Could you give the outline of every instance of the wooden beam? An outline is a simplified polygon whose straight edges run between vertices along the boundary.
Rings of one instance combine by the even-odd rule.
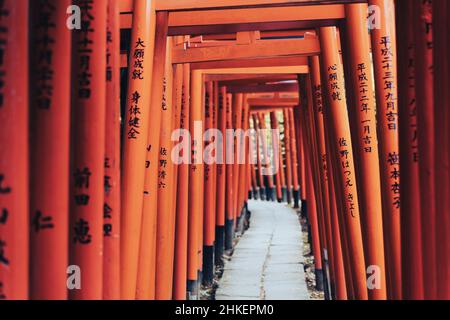
[[[252,85],[248,85],[244,86],[240,85],[235,85],[227,86],[227,92],[232,93],[256,93],[279,92],[298,92],[298,83],[281,83],[279,84],[274,84]]]
[[[266,39],[294,37],[304,37],[308,33],[315,35],[315,29],[309,29],[307,30],[292,30],[270,31],[266,31],[260,32],[261,36],[261,39]],[[201,37],[205,41],[211,41],[213,40],[218,41],[231,40],[236,40],[236,33],[231,33],[229,34],[225,34],[205,35]]]
[[[194,13],[190,11],[180,11],[170,12],[169,17],[169,27],[175,27],[198,26],[233,24],[263,23],[276,21],[280,22],[293,21],[327,20],[344,19],[345,15],[344,5],[340,4],[333,4],[329,5],[321,5],[305,6],[300,9],[296,6],[261,8],[247,8],[231,9],[211,10],[197,11]]]
[[[191,64],[191,70],[204,69],[213,69],[236,68],[250,68],[272,66],[272,67],[297,66],[308,66],[308,61],[307,57],[301,56],[290,56],[286,57],[267,58],[253,59],[241,59],[226,61],[220,61],[200,62]]]
[[[278,75],[268,74],[261,74],[257,75],[253,74],[238,74],[226,75],[220,74],[216,75],[212,74],[205,77],[205,81],[217,81],[224,85],[250,84],[254,84],[272,82],[276,82],[290,80],[297,80],[297,75],[283,74]]]
[[[250,44],[237,45],[218,47],[214,47],[192,48],[186,49],[177,48],[173,50],[173,64],[184,63],[202,62],[209,61],[221,61],[251,58],[262,58],[280,56],[294,56],[303,55],[308,56],[320,54],[320,47],[318,39],[293,39],[289,40],[263,40]]]
[[[259,74],[263,73],[270,74],[304,74],[309,73],[309,68],[305,65],[301,65],[297,66],[267,67],[233,68],[212,69],[208,69],[200,70],[205,74]]]
[[[299,104],[299,99],[297,98],[274,98],[270,99],[260,98],[250,98],[247,100],[250,106],[266,107],[283,106],[291,106],[289,107],[295,106]]]
[[[291,6],[307,6],[323,4],[341,4],[350,3],[367,2],[363,0],[235,0],[232,2],[228,0],[156,0],[156,7],[158,11],[175,11],[198,10],[204,10],[221,8],[222,9],[245,8],[269,8]]]
[[[270,107],[264,106],[250,106],[250,112],[253,113],[265,112],[266,113],[271,112],[282,111],[285,109],[289,109],[299,107],[296,105],[289,105],[291,106],[285,105],[281,105],[279,106],[275,105]]]
[[[246,23],[226,24],[204,25],[194,26],[196,25],[189,26],[169,27],[169,36],[184,35],[202,35],[223,34],[240,32],[245,31],[254,31],[258,30],[262,32],[265,31],[274,31],[308,29],[312,29],[327,26],[333,26],[338,25],[341,20],[339,19],[327,19],[323,20],[313,20],[291,21],[282,21],[264,22]]]

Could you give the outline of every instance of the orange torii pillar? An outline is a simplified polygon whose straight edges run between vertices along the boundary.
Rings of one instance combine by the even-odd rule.
[[[173,139],[173,135],[179,130],[181,123],[181,117],[183,93],[183,64],[177,64],[173,66],[173,72],[174,76],[173,81],[173,102],[174,108],[172,116],[172,127],[171,131],[172,149],[170,150],[171,156],[170,156],[174,165],[173,180],[174,189],[173,190],[174,196],[172,196],[172,213],[174,228],[172,229],[173,233],[171,236],[173,240],[173,245],[175,245],[176,220],[177,200],[178,171],[179,167],[179,155],[174,153],[176,138],[180,139],[177,135]],[[180,44],[184,41],[184,37],[180,36],[179,37],[175,37],[173,43],[176,45]]]
[[[415,48],[413,10],[412,2],[401,1],[397,3],[398,21],[398,33],[405,36],[398,38],[399,57],[405,57],[399,60],[399,99],[400,159],[400,165],[402,172],[402,181],[401,196],[402,200],[401,211],[401,223],[402,243],[408,243],[402,250],[402,283],[403,287],[402,298],[406,300],[419,300],[424,298],[422,242],[421,215],[420,203],[421,199],[420,192],[418,143],[417,122],[417,108],[415,84]]]
[[[63,300],[67,299],[67,276],[66,269],[68,265],[69,174],[70,118],[70,79],[71,47],[70,31],[66,26],[66,11],[71,2],[52,0],[50,6],[43,6],[38,2],[31,2],[31,23],[34,27],[31,40],[32,63],[30,97],[31,104],[30,113],[30,157],[33,161],[30,172],[30,219],[31,223],[30,242],[30,299],[52,299]],[[7,218],[9,211],[5,208],[0,216]],[[39,19],[43,14],[48,20]],[[43,38],[53,39],[50,43]],[[27,229],[22,229],[20,233],[25,233]],[[3,151],[3,156],[9,154]]]
[[[281,197],[281,202],[287,202],[287,192],[286,179],[285,170],[282,147],[282,142],[283,142],[280,138],[279,141],[279,147],[278,145],[279,153],[279,164],[280,180],[282,199]],[[305,198],[306,200],[306,196],[305,194]]]
[[[307,98],[307,102],[303,103],[303,107],[301,110],[301,118],[304,124],[302,127],[305,146],[306,146],[305,155],[309,164],[311,177],[307,181],[311,180],[308,189],[311,188],[311,194],[313,194],[314,204],[314,217],[310,217],[309,222],[309,228],[310,244],[314,247],[316,241],[319,246],[317,249],[319,251],[321,260],[320,263],[320,268],[316,265],[315,271],[316,283],[316,288],[321,291],[325,291],[328,300],[326,281],[326,258],[324,255],[324,249],[326,249],[326,239],[323,231],[324,227],[322,217],[322,202],[320,198],[321,196],[317,179],[318,175],[318,168],[316,168],[316,142],[313,136],[313,124],[310,115],[310,111],[309,109],[312,105],[312,96],[307,83],[307,77],[299,74],[298,79],[299,83],[300,95]],[[313,198],[309,195],[308,201]],[[319,238],[315,241],[314,236],[315,237]],[[319,264],[319,260],[314,263]],[[313,230],[317,228],[317,232]],[[317,227],[314,226],[317,223]]]
[[[217,165],[217,173],[216,184],[217,192],[216,215],[216,228],[215,235],[216,233],[215,246],[215,265],[219,266],[223,265],[223,258],[225,243],[225,209],[227,196],[226,195],[228,192],[226,188],[227,172],[226,173],[227,167],[225,163],[225,158],[226,142],[225,135],[227,120],[227,114],[226,110],[227,98],[226,87],[220,86],[219,91],[214,93],[218,96],[218,102],[217,106],[218,110],[218,124],[217,128],[222,135],[222,141],[218,140],[219,146],[217,153],[218,162]]]
[[[121,298],[128,300],[135,299],[138,267],[141,227],[145,173],[145,167],[137,164],[145,163],[147,148],[149,117],[150,93],[148,89],[151,83],[153,64],[153,52],[156,22],[151,0],[135,0],[133,14],[133,24],[131,40],[132,47],[129,62],[128,89],[126,99],[126,116],[124,120],[121,187],[121,260],[120,268],[121,290]]]
[[[243,102],[241,122],[240,128],[242,133],[238,135],[237,144],[237,156],[239,168],[239,175],[237,191],[237,204],[236,211],[238,216],[237,219],[237,227],[238,231],[243,232],[244,222],[245,218],[247,214],[247,205],[246,200],[248,195],[247,172],[248,146],[248,139],[245,135],[248,129],[249,113],[250,112],[246,93],[243,96]]]
[[[258,193],[259,193],[258,189],[259,189],[256,177],[256,169],[254,164],[253,163],[250,165],[251,175],[251,186],[252,198],[256,200],[258,197]],[[253,157],[254,153],[254,152],[252,148],[252,143],[250,143],[250,153]]]
[[[201,214],[199,221],[200,223],[199,227],[198,252],[198,280],[199,288],[201,285],[201,281],[203,277],[203,243],[204,239],[203,234],[203,227],[205,223],[204,218],[204,207],[205,195],[203,195],[202,202],[203,204]],[[205,126],[205,100],[206,90],[205,81],[202,84],[202,128],[206,127]],[[207,190],[205,188],[204,172],[205,172],[204,164],[205,164],[204,156],[203,157],[202,161],[203,165],[203,180],[202,178],[203,186],[203,190]],[[203,151],[205,148],[204,141],[202,135],[202,139]],[[205,129],[202,130],[204,135]],[[202,154],[205,155],[204,150]]]
[[[328,106],[326,103],[327,113],[332,124],[332,142],[336,148],[336,152],[332,157],[338,157],[340,165],[340,173],[339,180],[345,203],[345,222],[347,226],[351,256],[352,274],[353,273],[355,297],[360,300],[367,299],[368,295],[366,283],[366,272],[359,210],[359,206],[352,144],[345,92],[343,68],[340,62],[338,41],[337,40],[337,31],[335,27],[325,27],[320,29],[320,40],[322,48],[322,71],[326,78],[326,89]]]
[[[238,207],[239,191],[239,184],[242,183],[239,178],[240,178],[240,167],[239,163],[240,143],[237,134],[242,128],[242,120],[244,111],[243,108],[244,97],[243,94],[233,94],[233,126],[235,131],[234,134],[234,150],[233,181],[234,181],[233,188],[234,192],[233,197],[233,204],[234,220],[234,226],[236,230],[240,214]]]
[[[311,164],[313,175],[313,183],[312,187],[315,189],[317,213],[319,229],[319,235],[321,243],[322,257],[322,263],[323,267],[322,272],[319,276],[324,284],[325,299],[331,299],[332,286],[334,286],[333,281],[332,267],[329,263],[333,260],[332,248],[329,224],[327,222],[328,210],[328,201],[325,197],[323,178],[323,165],[320,146],[318,136],[318,130],[316,127],[314,116],[314,110],[316,102],[313,102],[313,92],[310,78],[300,74],[299,79],[302,88],[305,87],[307,91],[308,104],[305,104],[304,117],[307,124],[307,129],[306,136],[309,142],[308,146],[310,150]],[[319,109],[321,108],[319,104]]]
[[[0,120],[2,124],[0,128],[0,146],[1,150],[0,175],[0,300],[24,300],[29,298],[29,233],[28,176],[28,137],[28,64],[28,15],[29,5],[28,1],[21,1],[8,0],[0,2],[0,9],[2,16],[0,23],[1,32],[0,43],[2,54],[0,61],[0,81],[2,85],[0,89]]]
[[[400,212],[400,167],[398,124],[397,65],[395,18],[394,0],[370,0],[369,5],[378,6],[380,26],[372,29],[371,34],[375,75],[377,105],[380,149],[379,156],[380,162],[383,202],[384,234],[387,269],[386,269],[388,285],[388,298],[401,299],[401,257]]]
[[[199,259],[200,239],[202,231],[201,227],[203,218],[204,177],[203,158],[203,92],[202,87],[203,83],[202,72],[195,70],[191,72],[191,96],[190,119],[191,145],[191,160],[189,182],[189,222],[188,245],[188,298],[195,301],[198,297],[199,273],[200,266]]]
[[[73,77],[74,95],[73,99],[72,136],[71,186],[70,199],[71,206],[70,229],[70,251],[69,264],[78,266],[79,270],[73,272],[81,272],[83,281],[80,289],[68,291],[71,299],[101,299],[103,283],[103,218],[104,196],[104,177],[106,94],[106,55],[107,1],[103,0],[91,5],[82,5],[82,1],[76,2],[81,5],[82,21],[82,29],[74,32],[73,61]]]
[[[178,217],[177,213],[178,187],[179,178],[178,175],[179,167],[181,166],[180,161],[180,151],[175,148],[180,145],[181,137],[176,133],[180,133],[183,102],[183,90],[184,68],[183,64],[178,64],[173,67],[174,71],[173,90],[173,106],[174,104],[172,119],[172,126],[170,138],[173,143],[170,152],[170,156],[174,166],[173,177],[173,190],[171,214],[173,227],[171,228],[170,241],[171,249],[173,252],[173,259],[172,263],[173,267],[172,291],[171,296],[173,300],[179,300],[175,295],[177,288],[175,287],[176,283],[176,274],[177,270],[175,265],[176,263],[176,241],[177,223]],[[185,37],[176,37],[174,40],[174,44],[181,44]],[[184,282],[186,285],[186,280],[184,277]],[[185,287],[184,288],[184,292],[186,292]]]
[[[343,239],[340,226],[341,222],[340,222],[338,210],[340,210],[340,207],[337,202],[339,198],[336,193],[335,184],[335,176],[333,171],[330,152],[327,152],[328,185],[329,191],[330,211],[332,228],[332,232],[333,254],[334,258],[333,262],[335,281],[335,285],[334,298],[337,300],[346,300],[350,297],[347,288],[347,278],[344,258],[345,254],[344,250],[347,250],[344,239]]]
[[[173,145],[171,140],[171,136],[173,129],[174,104],[173,87],[174,80],[173,67],[171,61],[172,38],[168,38],[168,42],[164,75],[162,102],[160,106],[161,119],[160,132],[160,139],[158,151],[157,172],[157,212],[155,276],[155,299],[160,300],[168,300],[172,298],[173,273],[175,218],[173,209],[174,185],[174,163],[171,152]]]
[[[311,226],[310,231],[311,235],[311,239],[312,252],[314,256],[315,277],[316,281],[316,289],[322,292],[324,288],[323,279],[323,270],[322,261],[321,244],[319,230],[319,226],[316,201],[315,189],[313,185],[313,175],[312,171],[311,162],[312,155],[310,154],[310,150],[304,150],[308,152],[305,154],[306,180],[308,184],[306,195],[307,200],[309,204],[309,222]],[[304,126],[302,126],[303,133],[302,135],[304,139],[303,144],[308,143],[306,136],[306,130],[309,130]]]
[[[366,31],[366,20],[368,9],[367,4],[351,4],[346,6],[347,24],[347,36],[350,40],[348,49],[350,57],[347,61],[351,74],[353,99],[356,103],[357,110],[354,110],[356,123],[357,151],[359,158],[359,187],[362,225],[365,248],[366,265],[372,268],[367,275],[374,275],[368,283],[369,299],[382,300],[387,299],[383,231],[382,203],[377,131],[376,108],[369,35]]]
[[[168,52],[167,48],[168,42],[167,34],[168,30],[167,25],[167,13],[161,12],[156,13],[156,29],[153,60],[153,66],[151,80],[149,119],[147,138],[145,169],[145,183],[142,191],[144,195],[142,213],[142,222],[140,236],[138,272],[136,290],[136,298],[140,300],[155,299],[155,294],[157,237],[159,181],[160,139],[162,108],[164,101],[163,89],[167,82],[165,75],[165,67],[168,62],[167,57]],[[134,115],[130,115],[131,119],[134,120]]]
[[[205,103],[205,144],[204,157],[205,161],[204,170],[204,181],[206,194],[204,198],[204,223],[202,233],[203,231],[203,277],[202,281],[204,285],[209,286],[212,284],[214,277],[214,247],[216,218],[215,201],[216,187],[214,179],[215,160],[217,155],[217,138],[213,133],[212,129],[214,129],[214,111],[215,106],[214,101],[214,83],[210,81],[206,82]]]
[[[339,158],[333,156],[338,153],[335,150],[335,146],[332,142],[330,118],[324,112],[325,130],[328,160],[330,176],[329,182],[332,184],[329,189],[332,190],[335,197],[336,211],[337,209],[336,216],[332,218],[338,220],[336,225],[340,228],[335,232],[339,232],[341,243],[342,258],[344,266],[345,280],[347,294],[347,298],[353,300],[354,298],[353,277],[350,256],[351,256],[347,228],[345,221],[345,204],[342,187],[340,187],[339,170]]]
[[[294,112],[292,108],[288,110],[290,125],[290,138],[291,144],[292,166],[293,192],[294,208],[299,208],[300,195],[299,191],[300,191],[298,171],[298,154],[296,138],[296,127],[294,117]]]
[[[435,110],[434,114],[435,130],[435,171],[439,173],[435,176],[436,221],[437,219],[436,229],[437,237],[436,241],[437,269],[438,280],[437,287],[437,299],[450,300],[450,254],[450,238],[448,230],[450,229],[450,203],[448,195],[450,194],[449,166],[450,158],[450,150],[449,146],[450,142],[450,127],[449,96],[448,87],[450,74],[449,69],[448,56],[450,52],[447,39],[449,29],[448,16],[450,9],[448,2],[444,0],[433,0],[433,6],[434,70],[434,94]]]
[[[258,159],[257,136],[257,132],[255,119],[253,113],[249,119],[249,125],[252,124],[252,134],[250,135],[249,152],[251,167],[252,190],[252,198],[257,200],[259,196],[259,179],[257,177]]]
[[[190,119],[190,64],[184,64],[183,69],[182,98],[181,103],[180,126],[179,140],[181,150],[177,150],[180,161],[178,171],[176,219],[175,240],[174,276],[173,293],[173,299],[178,300],[185,300],[187,291],[187,274],[188,252],[188,220],[189,198],[189,180],[191,149],[191,144],[189,131]]]
[[[225,160],[226,162],[226,191],[225,214],[225,250],[230,250],[233,248],[234,230],[233,194],[235,193],[233,176],[234,174],[233,170],[234,152],[234,146],[233,137],[229,137],[226,133],[224,136],[226,148]],[[226,127],[227,131],[233,129],[232,120],[233,114],[233,110],[232,103],[233,99],[232,94],[226,94]]]
[[[108,300],[115,300],[120,299],[120,197],[121,140],[120,113],[120,14],[117,1],[113,0],[108,0],[107,41],[107,57],[106,61],[107,65],[106,74],[107,85],[106,90],[106,127],[104,167],[105,173],[104,179],[105,191],[105,197],[103,209],[103,281],[103,299]]]
[[[290,128],[289,113],[287,109],[283,110],[284,136],[284,142],[286,169],[286,185],[287,201],[290,206],[292,203],[292,162],[290,136]]]
[[[213,170],[212,174],[213,178],[213,188],[214,192],[213,197],[213,206],[212,206],[214,213],[213,212],[214,227],[213,225],[214,243],[216,238],[215,229],[216,224],[217,190],[217,164],[221,161],[218,161],[219,151],[223,144],[221,144],[219,140],[221,138],[216,136],[214,139],[214,143],[215,149],[213,153],[214,157]],[[212,125],[213,129],[217,130],[219,123],[219,112],[218,108],[219,100],[219,82],[213,82],[212,95],[211,99],[213,104],[212,111]]]
[[[255,137],[256,141],[255,140],[256,153],[257,169],[258,175],[259,193],[259,197],[261,200],[265,200],[266,191],[265,188],[264,177],[262,173],[262,169],[263,165],[262,166],[261,145],[261,135],[258,120],[258,115],[254,113],[252,116],[255,133]]]
[[[273,154],[274,160],[275,158],[280,156],[280,148],[279,144],[275,147],[276,139],[275,132],[279,130],[278,125],[278,120],[276,115],[276,111],[272,111],[270,114],[271,128],[273,130],[272,135],[272,143],[274,155]],[[279,169],[276,173],[276,194],[278,202],[282,203],[282,197],[283,197],[282,193],[281,176],[282,167],[278,164]],[[279,153],[277,154],[279,155],[275,156],[275,152]]]
[[[417,123],[419,166],[420,198],[422,217],[423,261],[424,274],[425,296],[426,299],[436,299],[438,278],[437,269],[436,234],[437,226],[436,214],[435,181],[435,146],[434,101],[433,54],[433,10],[432,2],[426,1],[414,1],[413,5],[413,9],[415,44],[415,74],[417,110]],[[437,101],[437,103],[445,103],[442,101]],[[398,298],[402,296],[395,296]]]
[[[315,128],[315,138],[317,142],[318,162],[318,167],[320,175],[320,183],[322,191],[323,211],[323,219],[325,227],[323,231],[326,233],[327,247],[327,255],[326,260],[328,260],[330,265],[330,283],[332,291],[330,296],[334,297],[334,290],[336,286],[336,278],[344,275],[335,273],[335,256],[334,252],[337,248],[338,243],[334,242],[333,234],[337,229],[333,229],[332,212],[332,204],[330,198],[329,178],[328,177],[329,170],[327,156],[325,136],[325,130],[323,112],[323,99],[320,73],[319,56],[314,56],[310,58],[311,82],[311,93],[314,102],[312,106],[309,108],[314,125],[311,126]],[[342,285],[342,281],[339,281],[339,285]]]
[[[302,124],[300,115],[303,102],[308,100],[301,97],[302,101],[300,104],[300,108],[294,108],[294,120],[296,124],[296,134],[297,148],[299,156],[298,167],[298,174],[300,181],[300,196],[301,208],[300,210],[303,217],[307,216],[306,188],[305,173],[305,157],[303,141],[302,136],[302,131],[300,128]]]

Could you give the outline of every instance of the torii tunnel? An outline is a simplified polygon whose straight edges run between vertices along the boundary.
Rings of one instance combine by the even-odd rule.
[[[329,300],[450,300],[450,58],[450,2],[445,0],[334,0],[0,0],[0,300],[202,300],[215,298],[207,293],[222,289],[230,261],[243,259],[252,265],[249,242],[239,254],[244,258],[234,258],[246,234],[256,236],[264,232],[262,211],[281,217],[281,210],[294,219],[294,231],[304,236],[313,264],[313,289]]]

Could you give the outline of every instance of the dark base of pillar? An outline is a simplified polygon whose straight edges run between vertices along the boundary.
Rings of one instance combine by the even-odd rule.
[[[223,266],[224,262],[223,261],[224,248],[225,242],[225,227],[223,226],[216,226],[216,242],[214,248],[215,246],[215,253],[214,257],[215,265],[219,266]]]
[[[326,271],[326,269],[323,270],[323,274],[324,292],[324,296],[325,300],[331,300],[331,296],[329,284],[329,280],[328,275]],[[326,262],[326,265],[328,265],[328,262]]]
[[[255,188],[257,189],[253,189],[253,199],[258,200],[259,198],[259,188]]]
[[[316,290],[321,291],[325,290],[324,289],[324,275],[323,270],[319,269],[315,269],[316,288]]]
[[[299,190],[294,190],[293,192],[294,204],[294,208],[297,209],[299,208],[300,195]]]
[[[244,231],[248,230],[250,228],[250,224],[251,212],[248,208],[248,204],[246,201],[245,206],[245,212],[244,227]]]
[[[282,202],[287,202],[287,191],[286,187],[282,187]]]
[[[245,230],[246,211],[245,208],[243,208],[241,214],[241,215],[238,221],[238,231],[241,235],[245,232],[246,228]]]
[[[187,283],[187,299],[190,300],[198,300],[198,280],[188,280]]]
[[[233,249],[234,230],[234,219],[229,220],[227,219],[225,223],[225,250],[229,250]]]
[[[310,248],[311,252],[313,252],[313,248],[312,235],[312,231],[311,226],[308,222],[307,226],[308,232],[308,243],[310,244]]]
[[[274,188],[266,188],[266,200],[269,201],[275,201],[276,189]]]
[[[203,273],[202,284],[207,287],[212,286],[214,278],[214,246],[204,246],[203,249]]]
[[[264,200],[262,201],[266,200],[266,192],[265,188],[260,188],[259,192],[260,196],[260,200]]]
[[[301,217],[306,219],[308,218],[307,209],[307,201],[305,200],[301,200]]]
[[[290,206],[292,203],[292,188],[287,188],[287,202]]]
[[[202,270],[198,270],[198,283],[199,287],[202,282],[203,280],[203,272]]]
[[[252,199],[253,193],[253,191],[248,191],[248,199]]]

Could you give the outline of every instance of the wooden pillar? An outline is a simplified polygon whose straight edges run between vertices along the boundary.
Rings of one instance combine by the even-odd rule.
[[[290,135],[290,131],[289,114],[287,110],[283,110],[284,136],[285,157],[286,165],[286,178],[287,196],[287,200],[290,205],[292,202],[292,159],[291,152]]]
[[[375,76],[377,107],[379,131],[379,141],[380,147],[379,154],[381,173],[381,184],[382,188],[385,248],[385,256],[387,264],[388,298],[401,299],[401,251],[400,218],[400,181],[398,120],[397,63],[394,0],[369,0],[369,5],[375,5],[379,10],[380,28],[371,29],[371,34]]]
[[[290,128],[291,151],[292,159],[292,170],[293,188],[293,192],[294,208],[299,208],[299,204],[300,196],[299,192],[300,188],[299,184],[298,167],[299,166],[298,161],[298,154],[296,138],[296,125],[294,119],[294,112],[292,108],[287,112],[289,112]]]
[[[383,300],[387,299],[383,231],[382,203],[377,131],[376,108],[369,34],[365,31],[368,8],[366,4],[352,4],[346,5],[347,23],[347,36],[349,40],[349,59],[345,62],[350,69],[352,88],[351,93],[357,109],[353,111],[355,115],[356,141],[356,153],[359,158],[358,177],[363,234],[365,251],[366,265],[376,268],[371,272],[376,272],[376,282],[369,289],[369,298],[375,300]]]
[[[229,164],[234,160],[234,152],[232,141],[230,137],[226,133],[225,137],[226,141],[226,186],[227,194],[226,192],[225,215],[225,250],[231,250],[233,246],[234,230],[233,194],[235,193],[233,175],[234,175],[233,168],[233,164]],[[232,123],[233,110],[232,103],[232,94],[226,94],[226,127],[227,131],[233,128]]]
[[[204,210],[203,243],[203,284],[208,286],[212,284],[214,277],[214,249],[216,217],[215,202],[216,187],[214,179],[215,162],[216,162],[215,158],[217,155],[217,138],[213,133],[212,129],[214,129],[214,110],[215,106],[214,101],[214,83],[210,81],[206,83],[205,102],[205,150],[204,181],[206,194],[204,200]]]
[[[436,222],[436,241],[437,245],[436,249],[437,261],[437,298],[444,300],[450,299],[450,258],[448,254],[450,251],[450,239],[448,230],[450,229],[450,203],[448,195],[450,194],[449,172],[450,150],[449,146],[450,142],[450,129],[449,94],[448,90],[449,78],[449,65],[448,61],[449,49],[447,38],[450,25],[448,22],[448,16],[450,8],[448,2],[441,0],[433,0],[433,18],[434,87],[434,104],[435,164],[435,182]]]
[[[1,150],[0,175],[0,299],[19,300],[29,299],[29,227],[28,180],[29,176],[28,169],[28,58],[28,17],[29,1],[21,1],[7,0],[1,2],[0,9],[2,16],[0,23],[1,32],[0,39],[0,48],[3,54],[0,60],[0,81],[2,85],[0,89],[0,146]]]
[[[120,14],[118,5],[115,0],[108,0],[108,8],[106,76],[107,83],[106,92],[106,118],[105,155],[104,166],[105,174],[104,179],[105,197],[103,209],[103,247],[103,299],[108,300],[115,300],[120,299],[120,220],[121,216],[120,199],[121,191],[120,187],[121,151],[121,136],[120,132],[121,128],[120,103]]]
[[[69,182],[70,126],[70,90],[71,34],[66,25],[65,13],[71,1],[51,1],[52,6],[44,6],[41,1],[31,3],[31,24],[36,27],[30,40],[32,56],[30,99],[31,103],[30,114],[30,159],[34,159],[30,169],[30,219],[31,223],[30,242],[30,280],[30,299],[67,299],[67,276],[66,269],[68,265]],[[49,19],[44,22],[38,18],[44,15]],[[48,38],[54,39],[52,43],[42,40]],[[21,233],[27,232],[21,229]]]
[[[279,169],[276,173],[276,195],[278,202],[282,202],[282,197],[283,197],[282,193],[281,176],[282,168],[280,165],[280,160],[278,164]],[[271,128],[274,131],[272,137],[272,146],[275,146],[275,141],[277,137],[275,135],[275,131],[278,131],[278,121],[276,113],[276,111],[270,112]],[[278,142],[277,148],[273,148],[274,156],[273,154],[274,159],[279,159],[280,154],[280,147]],[[279,154],[275,155],[275,153],[276,152]]]
[[[340,185],[343,191],[345,202],[345,220],[350,241],[349,242],[355,293],[356,298],[362,300],[368,298],[366,283],[364,255],[359,211],[359,207],[352,145],[350,129],[345,93],[343,69],[340,62],[336,28],[334,27],[325,27],[320,29],[320,40],[322,48],[322,70],[327,80],[325,85],[329,110],[327,111],[333,124],[332,131],[332,142],[336,147],[337,153],[333,156],[339,158],[340,165]]]
[[[217,163],[217,173],[216,186],[217,190],[216,217],[216,226],[215,257],[215,265],[222,265],[223,263],[222,257],[224,252],[225,242],[225,221],[226,219],[225,214],[226,196],[227,192],[226,188],[227,170],[225,159],[226,141],[225,136],[227,115],[226,110],[227,98],[226,87],[220,86],[218,94],[218,126],[217,128],[222,135],[221,147],[220,144],[218,152],[221,153],[221,160],[223,161]]]
[[[436,299],[438,278],[437,269],[436,235],[437,225],[436,215],[435,180],[435,148],[434,95],[433,60],[433,19],[432,2],[415,1],[414,7],[415,45],[415,53],[416,57],[415,74],[417,109],[417,129],[419,149],[419,173],[422,219],[423,258],[425,293],[425,299]]]
[[[400,164],[402,174],[401,203],[401,223],[402,243],[408,243],[402,250],[402,269],[403,299],[419,300],[424,298],[423,268],[422,243],[421,214],[420,204],[421,200],[419,174],[419,163],[417,123],[417,106],[415,84],[415,67],[416,63],[415,54],[414,24],[413,13],[413,2],[404,2],[397,3],[398,33],[406,36],[398,38],[399,57],[408,57],[399,59],[399,108]]]
[[[131,40],[132,46],[129,64],[128,88],[126,106],[126,116],[124,120],[121,191],[121,204],[122,208],[121,223],[121,298],[127,300],[136,299],[136,285],[138,270],[139,252],[141,229],[145,172],[145,166],[137,164],[145,163],[147,148],[149,120],[150,93],[148,89],[151,85],[156,20],[152,0],[135,0],[133,11],[133,24]],[[139,128],[135,126],[134,121],[138,121]]]
[[[256,133],[255,140],[256,152],[257,170],[258,174],[259,194],[260,199],[262,200],[266,199],[265,197],[266,193],[265,188],[264,177],[262,173],[263,167],[262,163],[261,142],[262,139],[259,137],[261,136],[260,129],[258,121],[258,117],[257,114],[253,114],[252,117],[253,121],[254,129]]]
[[[171,51],[173,38],[169,38],[168,41],[163,86],[162,90],[163,94],[160,109],[161,116],[160,135],[157,166],[158,173],[157,188],[157,213],[156,246],[155,293],[155,299],[160,300],[168,300],[172,298],[174,247],[175,218],[173,215],[173,201],[175,186],[173,185],[174,181],[174,162],[172,156],[172,152],[173,144],[171,140],[173,119],[175,104],[173,93],[174,75],[174,70],[171,61]]]
[[[191,74],[191,98],[190,119],[191,141],[192,139],[191,150],[192,157],[191,161],[189,183],[189,223],[188,246],[188,286],[189,298],[195,300],[198,298],[198,282],[199,260],[199,244],[203,214],[204,178],[203,167],[203,131],[202,127],[203,119],[203,98],[202,89],[203,81],[201,72],[194,70]]]
[[[178,169],[177,200],[175,243],[175,251],[173,295],[173,299],[178,300],[185,300],[187,291],[187,274],[188,252],[188,220],[189,198],[189,177],[190,165],[189,165],[191,154],[190,150],[191,144],[189,131],[190,121],[190,64],[184,64],[183,69],[182,98],[181,105],[180,128],[184,132],[180,132],[180,142],[182,149],[179,153],[179,157],[182,159]]]
[[[71,179],[70,201],[71,205],[70,230],[70,253],[69,264],[78,266],[82,274],[81,290],[70,290],[69,295],[71,299],[101,299],[103,286],[103,219],[104,197],[104,177],[106,94],[106,55],[107,1],[103,0],[90,5],[84,4],[80,1],[76,2],[81,6],[81,13],[82,29],[75,31],[73,41],[73,84],[74,90],[72,104],[72,157],[70,173]]]
[[[167,51],[167,21],[168,17],[166,12],[158,12],[156,15],[156,26],[152,73],[151,77],[150,96],[149,123],[147,132],[143,133],[147,135],[145,170],[145,183],[142,191],[144,195],[142,211],[142,221],[140,237],[138,268],[136,291],[136,298],[140,300],[155,299],[155,293],[156,257],[157,237],[157,218],[158,196],[159,153],[161,121],[161,110],[163,102],[163,93],[164,79]]]
[[[320,106],[316,107],[316,102],[313,98],[313,92],[311,81],[311,77],[300,76],[299,80],[302,90],[306,89],[306,92],[300,95],[307,95],[308,101],[305,105],[304,113],[304,117],[307,129],[305,133],[308,141],[309,154],[311,158],[311,166],[313,174],[313,183],[312,187],[315,189],[317,213],[321,246],[323,271],[321,275],[325,293],[325,299],[331,299],[331,293],[334,282],[331,263],[333,259],[330,231],[327,216],[328,205],[324,188],[322,181],[324,176],[323,173],[323,162],[321,154],[320,143],[318,136],[318,130],[315,123],[314,108],[320,109]]]
[[[314,263],[316,279],[316,288],[319,290],[323,290],[323,282],[319,280],[322,279],[323,268],[322,263],[321,243],[320,239],[318,218],[316,206],[316,198],[313,185],[313,181],[311,163],[311,158],[309,152],[305,156],[306,174],[307,174],[306,178],[308,183],[307,194],[307,199],[309,206],[308,214],[309,222],[311,226],[312,250],[314,257]],[[307,128],[303,126],[303,130],[306,130]],[[304,133],[303,137],[307,136]],[[306,140],[303,142],[306,143]]]
[[[248,193],[247,186],[247,173],[246,169],[248,150],[248,139],[246,133],[248,129],[249,113],[249,105],[247,101],[247,96],[245,93],[243,96],[243,103],[241,120],[240,129],[242,130],[237,142],[238,151],[237,153],[239,169],[239,175],[237,191],[237,203],[236,210],[238,218],[237,224],[242,221],[242,214],[247,197]],[[238,230],[240,227],[238,224]]]

